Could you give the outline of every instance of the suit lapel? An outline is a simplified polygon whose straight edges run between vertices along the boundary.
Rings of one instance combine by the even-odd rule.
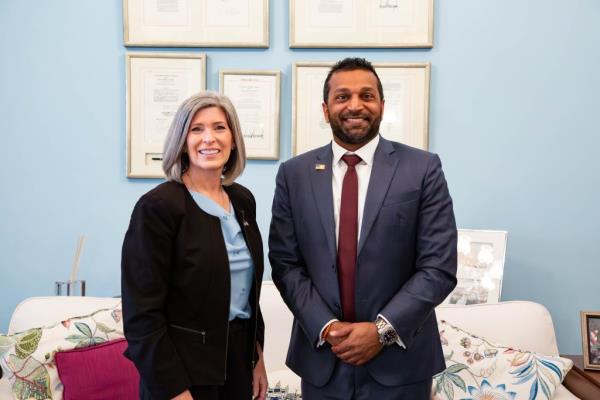
[[[309,166],[311,169],[310,174],[315,203],[315,207],[318,211],[321,224],[325,232],[329,249],[333,260],[336,260],[335,224],[333,206],[332,179],[332,160],[333,156],[331,148],[331,145],[323,146],[315,158],[314,165]]]
[[[359,255],[362,249],[381,207],[383,201],[387,192],[396,168],[397,162],[397,158],[391,155],[395,150],[392,144],[387,140],[380,138],[380,142],[374,154],[373,165],[363,212],[363,217],[360,238],[357,252]]]

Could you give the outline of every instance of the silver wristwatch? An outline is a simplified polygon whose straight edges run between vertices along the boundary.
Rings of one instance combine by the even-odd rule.
[[[390,324],[384,319],[378,316],[375,322],[379,337],[379,341],[382,345],[387,346],[391,345],[397,342],[398,336],[395,330],[391,324]]]

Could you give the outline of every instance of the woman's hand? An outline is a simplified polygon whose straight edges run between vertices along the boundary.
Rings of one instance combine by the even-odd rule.
[[[264,358],[260,344],[257,343],[256,346],[259,359],[253,370],[253,399],[262,400],[266,400],[266,393],[268,388],[268,384],[266,370],[264,362]]]
[[[188,390],[186,390],[173,398],[172,400],[194,400],[192,394],[191,396],[191,392]]]

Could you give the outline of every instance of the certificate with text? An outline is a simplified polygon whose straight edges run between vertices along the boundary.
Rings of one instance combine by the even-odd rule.
[[[126,54],[127,82],[127,176],[139,178],[155,178],[164,176],[162,169],[162,155],[165,138],[178,107],[188,97],[205,89],[206,59],[203,54],[161,53],[145,53],[138,52]]]
[[[333,48],[338,47],[361,48],[433,48],[433,0],[290,0],[290,47],[314,47]]]
[[[403,63],[373,63],[383,87],[385,102],[385,106],[379,132],[384,138],[406,144],[410,146],[426,150],[428,146],[428,124],[430,67],[428,63],[411,64]],[[322,107],[324,82],[333,62],[296,62],[293,69],[292,142],[294,156],[324,145],[332,141],[332,131],[324,117]]]
[[[269,47],[268,26],[268,0],[124,0],[124,41],[126,46],[156,46],[165,47],[169,46],[186,47]]]
[[[257,159],[274,160],[279,159],[280,82],[280,71],[221,70],[220,75],[220,92],[230,98],[236,109],[240,122],[244,139],[247,159]]]

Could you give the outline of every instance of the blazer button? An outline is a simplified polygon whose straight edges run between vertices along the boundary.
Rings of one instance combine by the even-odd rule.
[[[336,309],[341,310],[341,307],[339,303],[335,302],[334,305],[336,308]]]

